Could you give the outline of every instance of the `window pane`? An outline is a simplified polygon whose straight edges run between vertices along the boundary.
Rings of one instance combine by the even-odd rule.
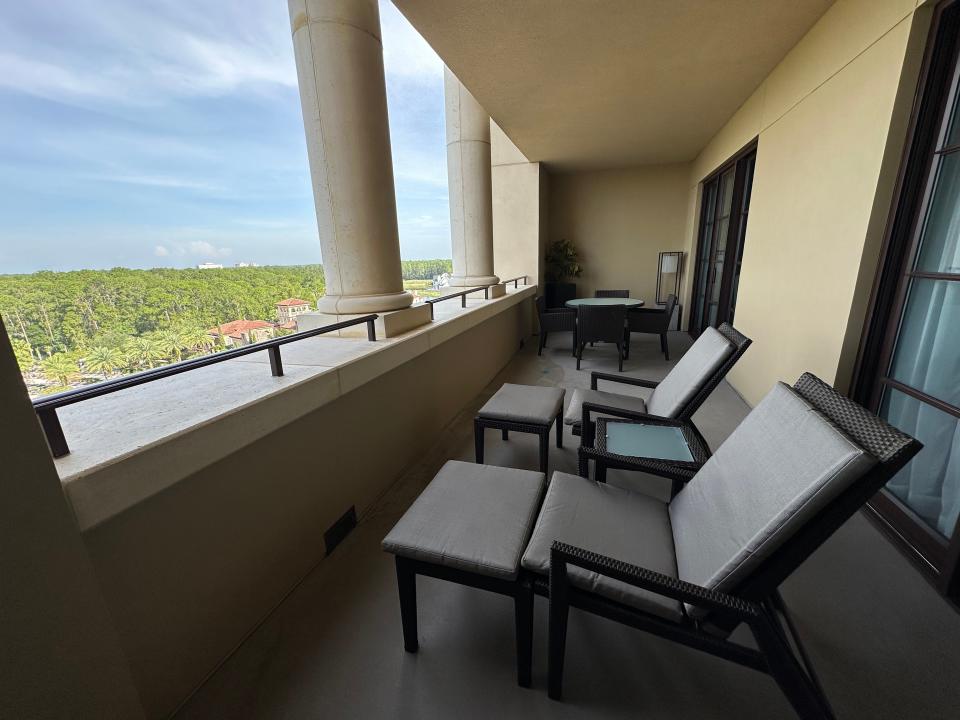
[[[939,156],[932,198],[924,224],[917,269],[930,272],[960,273],[960,152],[944,156]]]
[[[911,284],[889,376],[905,384],[960,408],[960,281],[914,279]]]
[[[892,424],[921,441],[925,447],[887,485],[887,489],[914,511],[931,527],[948,538],[952,536],[960,508],[960,423],[957,418],[891,388],[886,388],[880,414]]]
[[[949,129],[944,147],[951,147],[960,143],[960,113],[957,112],[960,107],[960,92],[957,92],[954,100],[953,107],[950,114],[951,116]]]

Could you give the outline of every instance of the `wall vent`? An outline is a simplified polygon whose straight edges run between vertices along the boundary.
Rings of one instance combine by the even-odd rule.
[[[329,556],[333,551],[357,525],[357,519],[355,506],[351,506],[324,534],[326,553]]]

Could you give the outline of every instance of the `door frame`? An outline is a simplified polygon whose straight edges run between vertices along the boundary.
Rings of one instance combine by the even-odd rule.
[[[694,269],[692,278],[688,333],[694,338],[699,336],[701,329],[694,326],[693,320],[698,316],[697,301],[697,290],[701,277],[701,272],[699,259],[704,239],[701,232],[705,226],[707,204],[704,200],[704,192],[706,187],[732,168],[735,169],[733,194],[726,242],[724,272],[721,278],[720,294],[718,300],[718,321],[722,322],[719,309],[728,307],[732,287],[731,274],[727,272],[726,258],[735,259],[729,250],[736,249],[736,240],[739,235],[740,225],[742,217],[741,207],[743,196],[743,176],[744,168],[739,162],[757,150],[759,137],[755,137],[744,146],[701,180],[699,184],[699,200],[700,206],[698,223],[696,231],[696,242],[692,258]],[[718,224],[714,222],[712,242],[716,235]],[[716,203],[720,202],[719,187]],[[706,313],[706,308],[701,308],[702,313]],[[754,168],[754,180],[757,173]]]
[[[931,171],[944,114],[957,93],[956,75],[960,73],[960,0],[944,0],[934,9],[896,183],[854,370],[850,393],[852,398],[875,412],[879,410],[883,387],[888,386],[917,398],[917,392],[890,379],[883,379],[890,364],[898,335],[900,320],[894,323],[892,315],[901,318],[912,277],[906,265],[915,257],[921,234],[921,224],[932,195]],[[951,539],[945,539],[885,488],[873,497],[864,510],[868,518],[889,538],[897,548],[911,559],[940,593],[949,597],[957,595],[960,564],[960,520]],[[925,395],[921,400],[943,411],[943,403]]]

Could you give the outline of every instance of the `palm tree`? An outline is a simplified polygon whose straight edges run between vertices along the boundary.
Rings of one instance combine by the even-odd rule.
[[[156,361],[163,359],[165,355],[164,351],[153,338],[142,336],[138,336],[130,339],[125,348],[127,359],[136,366],[153,368]]]
[[[171,330],[154,333],[151,339],[166,358],[172,356],[178,363],[182,358],[182,352],[187,346],[183,343],[181,335],[178,331]]]
[[[202,354],[215,345],[215,341],[213,337],[204,330],[197,328],[182,328],[178,333],[182,346],[190,351]]]
[[[45,374],[49,377],[57,381],[58,385],[62,386],[66,386],[79,375],[79,369],[75,360],[65,353],[57,353],[47,358],[43,363],[43,369]]]
[[[90,350],[85,359],[86,366],[94,372],[98,372],[108,376],[114,374],[117,368],[121,366],[124,360],[122,352],[116,348],[101,346],[97,346]]]

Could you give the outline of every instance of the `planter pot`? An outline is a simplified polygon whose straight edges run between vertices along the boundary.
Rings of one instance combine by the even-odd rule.
[[[555,308],[564,307],[567,301],[576,298],[576,284],[564,282],[544,282],[544,289],[545,303],[547,308]]]

